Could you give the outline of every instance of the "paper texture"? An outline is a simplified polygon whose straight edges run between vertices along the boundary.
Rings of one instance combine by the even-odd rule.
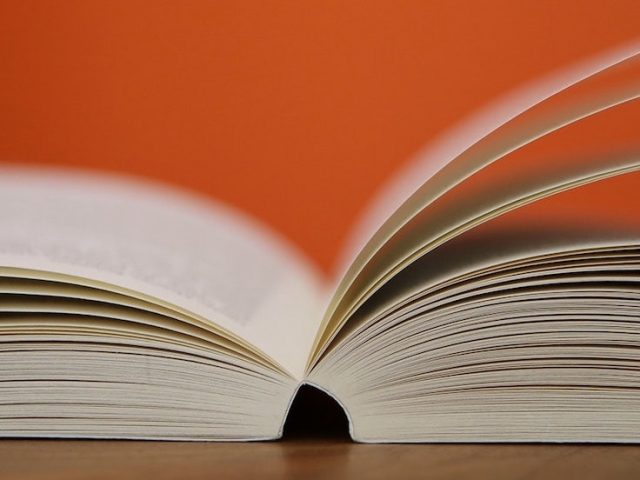
[[[105,282],[135,291],[178,306],[205,318],[252,344],[295,374],[299,376],[319,321],[319,277],[304,259],[262,227],[219,205],[190,197],[168,189],[100,176],[56,173],[5,168],[0,172],[0,265],[49,271]]]

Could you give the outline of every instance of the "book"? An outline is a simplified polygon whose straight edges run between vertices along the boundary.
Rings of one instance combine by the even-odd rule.
[[[3,165],[0,172],[0,433],[1,437],[64,437],[199,440],[262,440],[279,438],[291,404],[302,384],[325,391],[344,408],[353,440],[365,442],[639,441],[640,424],[640,295],[639,148],[640,44],[634,43],[600,54],[512,92],[430,146],[413,165],[390,182],[361,219],[343,253],[340,270],[330,281],[287,241],[263,225],[230,207],[167,186],[104,174]]]

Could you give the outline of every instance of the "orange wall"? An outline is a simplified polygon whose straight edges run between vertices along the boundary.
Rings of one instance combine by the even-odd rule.
[[[0,160],[88,167],[144,175],[183,185],[239,206],[282,231],[328,271],[349,227],[379,185],[413,153],[449,125],[509,88],[586,55],[640,35],[640,1],[625,1],[343,1],[203,1],[113,0],[45,1],[3,0],[0,4]]]

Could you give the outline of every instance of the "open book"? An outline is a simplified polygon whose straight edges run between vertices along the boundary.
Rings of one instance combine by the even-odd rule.
[[[635,44],[592,58],[514,92],[441,139],[386,188],[357,227],[343,255],[343,268],[331,283],[280,237],[231,209],[166,187],[96,174],[3,166],[0,172],[0,436],[17,436],[233,440],[275,439],[281,435],[289,407],[300,386],[307,383],[327,392],[345,409],[355,441],[640,441],[640,151],[639,147],[640,45]]]

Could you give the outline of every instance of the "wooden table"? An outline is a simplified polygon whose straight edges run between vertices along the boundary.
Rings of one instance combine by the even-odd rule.
[[[233,444],[112,441],[16,440],[0,440],[0,479],[30,479],[51,478],[60,479],[147,478],[152,479],[229,478],[247,479],[256,478],[369,478],[392,479],[396,478],[473,479],[549,479],[640,478],[640,447],[604,445],[371,445],[354,444],[340,439],[312,440],[299,439],[271,442]]]

